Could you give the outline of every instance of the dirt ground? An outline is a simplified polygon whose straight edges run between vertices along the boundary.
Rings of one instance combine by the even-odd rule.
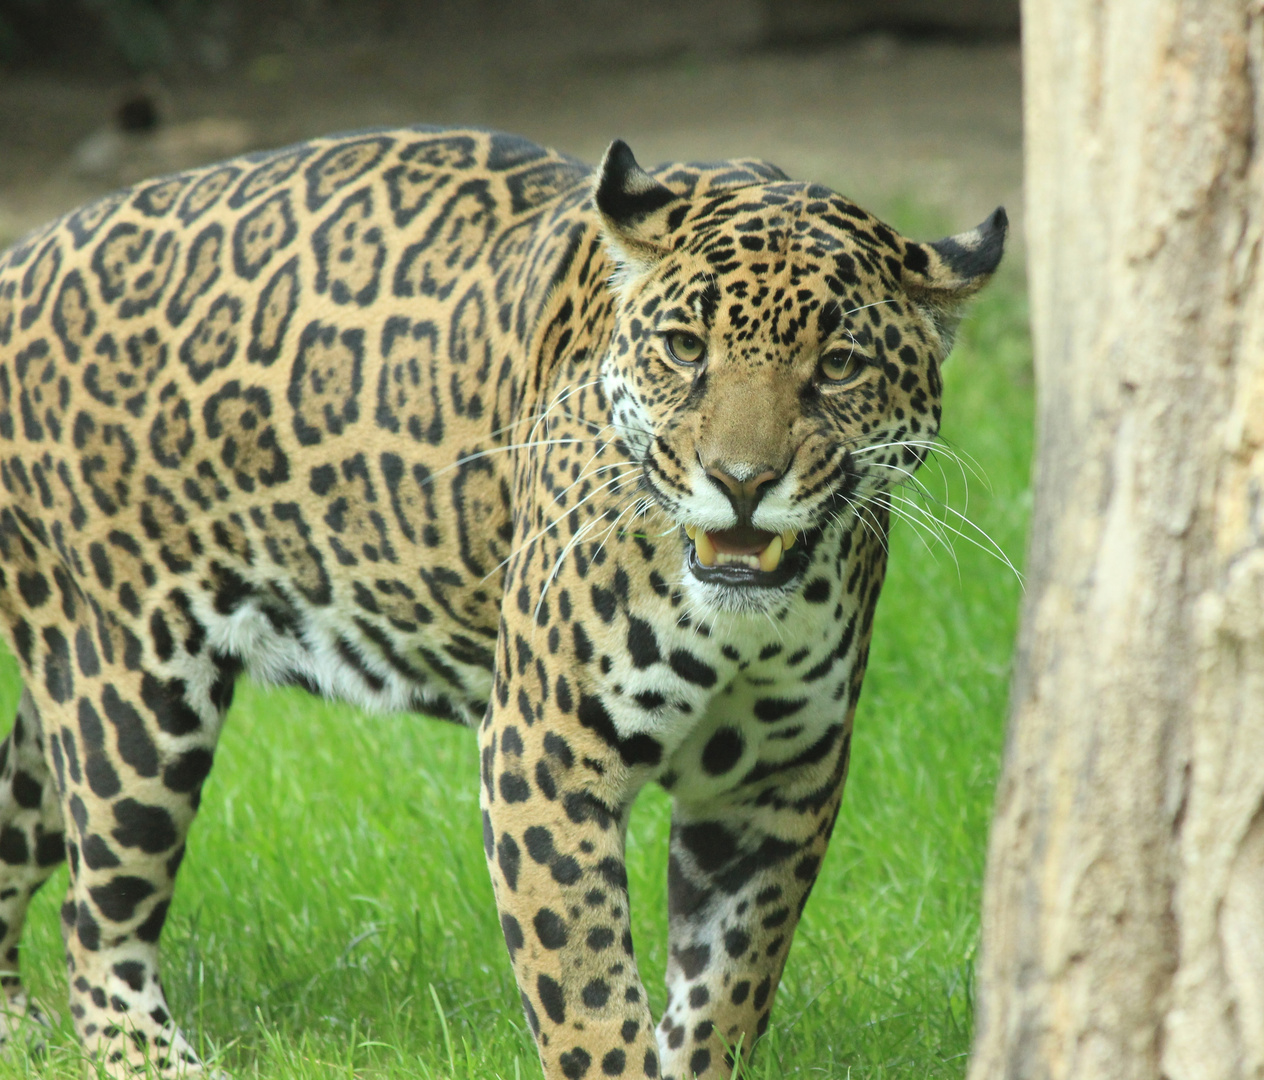
[[[513,131],[594,162],[615,135],[627,140],[643,163],[755,155],[775,162],[794,177],[826,183],[879,213],[901,215],[916,207],[915,219],[953,231],[975,225],[999,203],[1006,205],[1021,234],[1021,117],[1018,45],[917,42],[871,36],[819,49],[687,57],[656,63],[542,64],[434,43],[374,42],[260,54],[220,76],[138,84],[34,73],[0,75],[0,242],[7,242],[39,223],[122,183],[252,149],[273,146],[332,131],[404,123],[471,124]],[[122,135],[112,121],[120,103],[140,88],[154,97],[163,121],[151,135]]]

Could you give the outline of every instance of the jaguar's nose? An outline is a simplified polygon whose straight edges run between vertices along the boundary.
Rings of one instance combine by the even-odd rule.
[[[703,466],[709,479],[726,494],[738,517],[739,524],[749,524],[757,506],[764,495],[782,476],[783,472],[767,466],[732,465],[716,462],[709,464],[702,462]]]

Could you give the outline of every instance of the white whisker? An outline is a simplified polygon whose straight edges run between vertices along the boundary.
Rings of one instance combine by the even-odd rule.
[[[889,497],[898,499],[911,510],[923,516],[923,518],[936,521],[938,526],[945,529],[1001,562],[1014,574],[1021,587],[1025,587],[1023,575],[1018,571],[1000,545],[984,530],[975,523],[951,507],[943,506],[943,510],[956,516],[963,526],[968,526],[981,536],[987,543],[982,543],[946,521],[935,517],[927,510],[911,499],[888,492]]]
[[[640,471],[640,466],[633,466],[627,473],[621,474],[601,484],[562,515],[550,521],[532,535],[480,580],[484,581],[506,565],[521,551],[525,551],[543,536],[558,526],[563,518],[574,512],[605,490],[627,479]]]

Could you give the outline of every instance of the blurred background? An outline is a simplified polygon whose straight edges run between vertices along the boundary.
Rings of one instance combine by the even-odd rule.
[[[628,140],[643,163],[756,155],[775,162],[795,178],[824,182],[888,217],[916,207],[915,221],[947,229],[970,227],[1001,202],[1016,216],[1020,201],[1021,149],[1017,0],[245,0],[0,0],[0,244],[101,192],[136,179],[341,129],[420,122],[487,126],[516,132],[593,162],[615,135]]]

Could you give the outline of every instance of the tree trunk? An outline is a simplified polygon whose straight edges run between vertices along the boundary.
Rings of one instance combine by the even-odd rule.
[[[1027,211],[1031,297],[1039,401],[1036,503],[1007,749],[990,843],[972,1080],[1264,1078],[1264,4],[1260,0],[1024,0]]]

